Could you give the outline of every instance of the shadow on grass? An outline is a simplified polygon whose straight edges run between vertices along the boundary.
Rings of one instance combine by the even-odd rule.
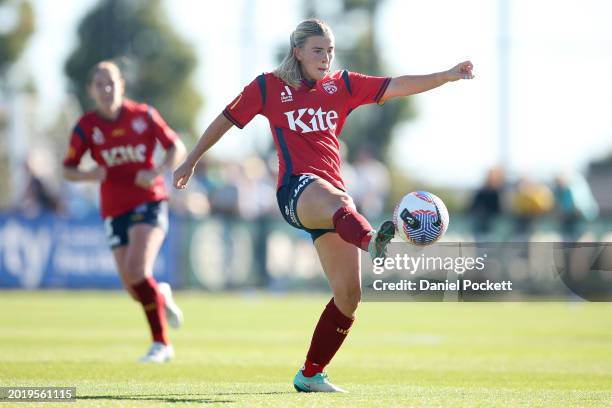
[[[153,401],[171,403],[199,403],[203,404],[226,403],[232,403],[237,401],[229,400],[220,400],[209,398],[187,398],[182,396],[158,395],[160,396],[152,395],[80,395],[82,396],[77,395],[76,400],[113,400],[136,401]]]
[[[294,394],[293,392],[282,392],[275,391],[271,392],[226,392],[210,394],[203,394],[201,398],[185,397],[188,395],[195,395],[193,394],[175,394],[153,395],[77,395],[76,400],[115,400],[138,401],[154,401],[172,403],[200,403],[204,404],[225,403],[234,403],[234,400],[220,399],[214,399],[209,397],[214,396],[225,396],[250,395],[271,395]]]

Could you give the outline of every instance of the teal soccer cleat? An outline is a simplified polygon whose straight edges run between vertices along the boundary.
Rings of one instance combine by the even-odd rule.
[[[312,377],[305,377],[302,372],[302,370],[298,370],[293,382],[294,388],[299,392],[333,392],[346,393],[346,391],[334,385],[330,382],[326,373],[318,373]]]
[[[384,221],[381,225],[378,231],[373,231],[373,235],[368,246],[368,251],[371,257],[372,261],[379,258],[386,258],[387,254],[387,246],[394,237],[395,235],[395,224],[391,221]]]

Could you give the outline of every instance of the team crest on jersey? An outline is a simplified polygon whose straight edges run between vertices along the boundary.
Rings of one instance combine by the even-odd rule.
[[[103,134],[102,132],[98,127],[94,127],[93,130],[92,139],[95,144],[100,145],[105,143],[105,139]]]
[[[285,85],[285,91],[281,92],[280,96],[282,104],[283,103],[288,102],[292,102],[293,100],[293,98],[291,90],[289,86]]]
[[[147,122],[142,117],[138,117],[132,121],[131,125],[134,131],[138,133],[138,134],[142,134],[147,128]]]
[[[333,79],[322,84],[323,89],[329,94],[333,94],[337,92],[338,89]]]

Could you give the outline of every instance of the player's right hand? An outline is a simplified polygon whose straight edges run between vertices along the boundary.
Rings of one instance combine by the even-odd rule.
[[[185,161],[174,171],[173,176],[173,184],[176,189],[185,189],[188,182],[194,173],[194,166],[189,163]]]

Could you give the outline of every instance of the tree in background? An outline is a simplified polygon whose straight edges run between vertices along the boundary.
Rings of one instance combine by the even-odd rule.
[[[384,63],[380,55],[377,44],[377,33],[375,29],[377,14],[384,1],[372,0],[336,0],[335,6],[330,6],[330,1],[305,1],[305,14],[308,18],[315,17],[322,18],[328,22],[336,34],[336,57],[338,61],[335,65],[354,71],[370,75],[386,76],[390,74],[384,68]],[[359,148],[367,148],[378,159],[384,161],[390,144],[392,131],[395,125],[414,116],[413,106],[410,99],[406,98],[386,102],[384,109],[373,105],[361,106],[358,111],[351,115],[343,131],[342,139],[348,147],[349,159],[353,159]],[[336,9],[331,13],[324,10]]]
[[[97,62],[107,59],[117,59],[126,77],[127,93],[129,97],[155,106],[167,120],[172,128],[185,135],[195,136],[195,118],[202,104],[202,98],[191,84],[192,74],[197,62],[192,46],[180,38],[173,30],[164,12],[160,0],[102,0],[84,18],[79,25],[78,32],[79,43],[66,62],[65,70],[70,80],[71,91],[75,93],[84,110],[90,110],[93,105],[87,96],[86,87],[90,71]]]
[[[35,22],[33,9],[29,1],[25,0],[0,0],[0,10],[5,16],[9,16],[9,24],[0,29],[0,77],[4,78],[7,70],[18,58],[24,49],[27,42],[34,30]]]
[[[6,104],[0,103],[0,189],[3,193],[0,197],[0,208],[7,208],[11,203],[11,199],[16,189],[12,172],[18,164],[16,158],[12,156],[11,147],[11,138],[19,136],[9,134],[10,112],[10,104],[13,98],[8,94],[15,90],[8,78],[9,70],[25,50],[27,43],[35,28],[35,18],[33,8],[28,0],[0,0],[0,12],[4,17],[3,24],[0,28],[0,94],[0,102],[3,95],[8,99]]]

